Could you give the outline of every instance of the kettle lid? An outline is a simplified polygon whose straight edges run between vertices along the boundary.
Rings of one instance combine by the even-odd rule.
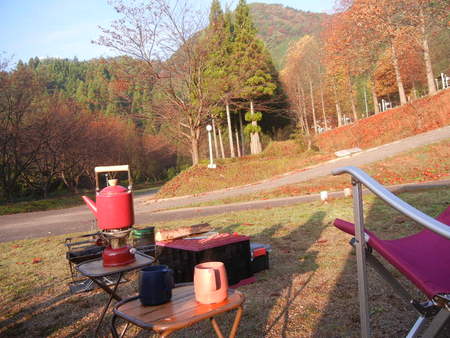
[[[119,185],[115,185],[113,186],[108,186],[101,190],[99,194],[99,195],[106,196],[116,195],[121,194],[128,193],[128,189],[127,189],[124,187]]]

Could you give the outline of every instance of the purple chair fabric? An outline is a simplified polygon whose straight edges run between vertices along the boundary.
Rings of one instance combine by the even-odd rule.
[[[384,240],[380,239],[372,232],[365,230],[369,236],[368,245],[374,249],[412,282],[430,298],[438,294],[446,294],[450,293],[450,240],[443,237],[427,229],[416,234],[393,240]],[[354,224],[340,219],[336,219],[333,224],[341,230],[355,236],[355,228]],[[438,216],[437,220],[450,226],[450,206],[445,211]]]

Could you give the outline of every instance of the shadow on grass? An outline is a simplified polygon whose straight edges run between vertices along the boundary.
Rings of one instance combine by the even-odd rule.
[[[320,320],[314,329],[313,337],[321,337],[330,336],[330,332],[333,332],[332,336],[341,337],[360,337],[360,322],[357,277],[356,256],[353,248],[351,253],[342,259],[346,260],[345,266],[330,294],[328,303],[324,309]],[[417,312],[408,304],[368,265],[369,307],[371,332],[374,337],[398,337],[405,336],[411,328],[418,316]],[[381,199],[376,199],[374,204],[366,214],[365,220],[366,228],[374,232],[383,239],[391,239],[403,237],[421,231],[419,226],[388,206]],[[440,191],[417,194],[401,195],[400,197],[410,204],[419,208],[425,213],[434,217],[444,210],[450,203],[448,194]],[[426,300],[425,296],[419,292],[415,286],[407,280],[374,251],[374,256],[380,260],[394,275],[416,300]],[[349,245],[349,242],[342,242],[342,245]],[[353,218],[346,221],[353,222]],[[352,237],[348,235],[348,241]]]
[[[78,337],[82,336],[87,337],[92,336],[103,308],[109,296],[102,290],[98,288],[93,291],[75,294],[71,294],[65,281],[63,285],[58,286],[59,294],[50,288],[45,292],[35,298],[45,299],[40,302],[33,301],[31,305],[27,305],[27,301],[22,298],[20,308],[16,312],[9,315],[7,319],[0,321],[0,336],[5,337],[21,337],[25,336],[32,337],[60,336],[67,337]],[[109,336],[110,332],[109,327],[111,306],[108,313],[104,319],[99,334],[101,336]],[[119,290],[119,294],[123,296],[135,292],[134,283],[127,283],[123,290]],[[45,293],[51,293],[52,296],[46,297]],[[62,291],[65,287],[67,291]],[[53,295],[54,291],[58,295]]]
[[[285,231],[289,227],[282,223],[276,224],[257,233],[252,235],[252,241],[271,244],[274,253],[270,258],[270,269],[256,274],[257,283],[245,287],[241,290],[246,294],[245,312],[249,317],[244,314],[238,334],[244,336],[261,337],[269,335],[273,332],[280,333],[284,338],[288,333],[292,336],[289,319],[292,311],[296,311],[295,309],[302,297],[308,296],[305,292],[318,267],[316,260],[319,252],[311,248],[319,239],[326,226],[324,219],[326,214],[323,210],[314,213],[306,222],[299,224],[292,230]],[[235,224],[223,230],[233,233],[240,224]]]

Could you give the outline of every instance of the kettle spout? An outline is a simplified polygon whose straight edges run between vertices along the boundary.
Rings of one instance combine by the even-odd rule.
[[[85,202],[87,205],[91,210],[96,218],[97,218],[97,208],[95,202],[90,199],[90,198],[86,196],[82,196],[82,198]]]

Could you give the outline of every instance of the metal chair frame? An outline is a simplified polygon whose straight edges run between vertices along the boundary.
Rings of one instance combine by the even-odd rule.
[[[355,232],[355,237],[352,243],[356,250],[358,285],[360,308],[361,336],[366,338],[371,336],[369,318],[368,293],[368,288],[366,262],[372,265],[375,269],[399,294],[403,298],[412,304],[419,313],[419,317],[410,331],[407,336],[408,338],[417,337],[424,326],[427,322],[426,318],[433,318],[429,326],[423,333],[423,337],[435,337],[450,317],[450,295],[440,295],[425,303],[420,303],[412,299],[409,294],[384,266],[371,254],[371,249],[366,243],[367,240],[364,225],[362,187],[363,185],[393,208],[428,229],[450,240],[450,227],[423,213],[402,200],[389,191],[359,168],[350,166],[337,169],[333,171],[333,175],[350,174],[352,178],[353,201]]]

